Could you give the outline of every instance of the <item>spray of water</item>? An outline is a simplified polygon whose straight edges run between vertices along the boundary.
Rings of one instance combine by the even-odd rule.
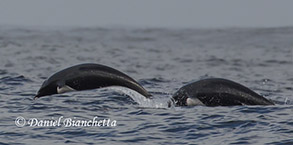
[[[142,107],[151,108],[168,108],[168,102],[170,101],[170,97],[163,97],[165,98],[159,97],[147,98],[139,93],[131,89],[119,86],[111,86],[113,87],[109,87],[106,89],[113,90],[119,92],[120,92],[129,96]]]
[[[289,105],[290,104],[290,100],[288,98],[287,96],[284,102],[284,105]]]

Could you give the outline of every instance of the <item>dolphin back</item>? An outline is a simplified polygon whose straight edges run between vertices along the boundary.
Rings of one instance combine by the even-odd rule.
[[[82,64],[74,66],[68,68],[58,72],[53,75],[46,80],[41,87],[37,96],[38,97],[42,96],[42,94],[43,90],[48,90],[49,85],[52,88],[49,90],[53,90],[52,87],[54,88],[66,86],[73,89],[78,91],[81,90],[87,90],[100,88],[104,87],[115,86],[119,86],[126,87],[130,89],[134,90],[146,97],[150,97],[151,95],[137,82],[133,79],[127,75],[113,68],[106,66],[98,64],[92,64]],[[56,90],[53,94],[57,94]],[[44,94],[51,94],[49,93],[43,93]]]
[[[195,98],[202,102],[204,105],[209,106],[223,106],[246,105],[273,105],[274,103],[244,86],[240,84],[226,79],[216,78],[211,78],[209,79],[205,79],[190,83],[184,86],[177,91],[172,97],[175,102],[177,106],[187,106],[186,102],[187,98],[195,99]]]

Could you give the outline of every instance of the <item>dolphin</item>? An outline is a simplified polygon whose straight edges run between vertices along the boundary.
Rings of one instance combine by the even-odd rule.
[[[54,74],[46,80],[44,82],[35,97],[35,99],[41,97],[55,94],[59,94],[72,91],[77,91],[95,89],[105,87],[116,86],[125,87],[135,91],[139,93],[147,98],[152,98],[150,93],[145,90],[140,84],[133,79],[127,75],[113,68],[98,64],[88,63],[73,66],[60,71]],[[196,105],[213,106],[224,106],[247,105],[274,105],[273,102],[256,93],[250,89],[240,84],[227,79],[219,78],[209,78],[189,83],[189,84],[182,86],[177,92],[176,91],[168,103],[170,107],[172,103],[176,106],[192,106]]]
[[[209,78],[201,80],[192,82],[182,87],[172,96],[172,100],[175,104],[175,106],[192,106],[196,105],[215,106],[224,106],[247,105],[273,105],[275,104],[271,101],[258,94],[246,87],[238,83],[234,82],[230,80],[219,78]]]
[[[122,86],[136,91],[144,96],[148,98],[151,96],[140,84],[133,79],[127,75],[117,70],[110,67],[98,64],[88,63],[86,64],[82,64],[73,66],[60,71],[54,74],[46,80],[44,82],[34,98],[37,98],[49,95],[65,93],[65,92],[87,90],[100,88],[104,87],[115,86]]]

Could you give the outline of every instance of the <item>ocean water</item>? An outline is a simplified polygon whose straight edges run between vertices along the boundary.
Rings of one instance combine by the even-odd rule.
[[[48,28],[8,27],[0,26],[0,33],[0,127],[0,144],[148,144],[214,144],[218,145],[235,144],[266,144],[293,145],[293,27],[271,28],[236,28],[214,29],[148,29],[126,28]],[[68,93],[44,97],[34,100],[34,96],[45,79],[56,72],[73,65],[89,62],[103,64],[119,70],[127,74],[136,80],[154,95],[154,100],[146,100],[139,95],[122,88],[108,88]],[[180,87],[189,82],[210,77],[219,77],[229,79],[242,84],[262,95],[278,103],[273,106],[249,106],[215,107],[196,106],[192,107],[167,107],[166,102]],[[101,123],[84,125],[80,122],[97,121]]]

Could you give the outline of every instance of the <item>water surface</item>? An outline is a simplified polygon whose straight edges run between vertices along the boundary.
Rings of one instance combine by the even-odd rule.
[[[293,99],[292,95],[293,89],[293,31],[293,27],[273,28],[188,29],[140,29],[118,28],[84,28],[48,29],[0,27],[0,101],[1,121],[0,144],[129,144],[133,143],[142,144],[281,144],[293,144]],[[117,69],[134,78],[148,90],[154,94],[155,102],[148,102],[144,100],[135,101],[129,96],[111,89],[92,90],[79,92],[72,92],[60,95],[54,95],[33,100],[34,95],[46,78],[58,71],[70,66],[87,62],[106,65]],[[188,82],[211,77],[221,77],[241,83],[267,98],[279,102],[274,106],[253,106],[211,107],[198,106],[192,107],[176,107],[168,108],[163,104],[175,91]],[[55,120],[61,117],[79,120],[92,120],[96,115],[100,119],[109,119],[118,121],[115,127],[67,127],[63,126],[47,127],[31,127],[27,125],[18,128],[15,124],[15,120],[20,115],[27,120],[31,118]]]

